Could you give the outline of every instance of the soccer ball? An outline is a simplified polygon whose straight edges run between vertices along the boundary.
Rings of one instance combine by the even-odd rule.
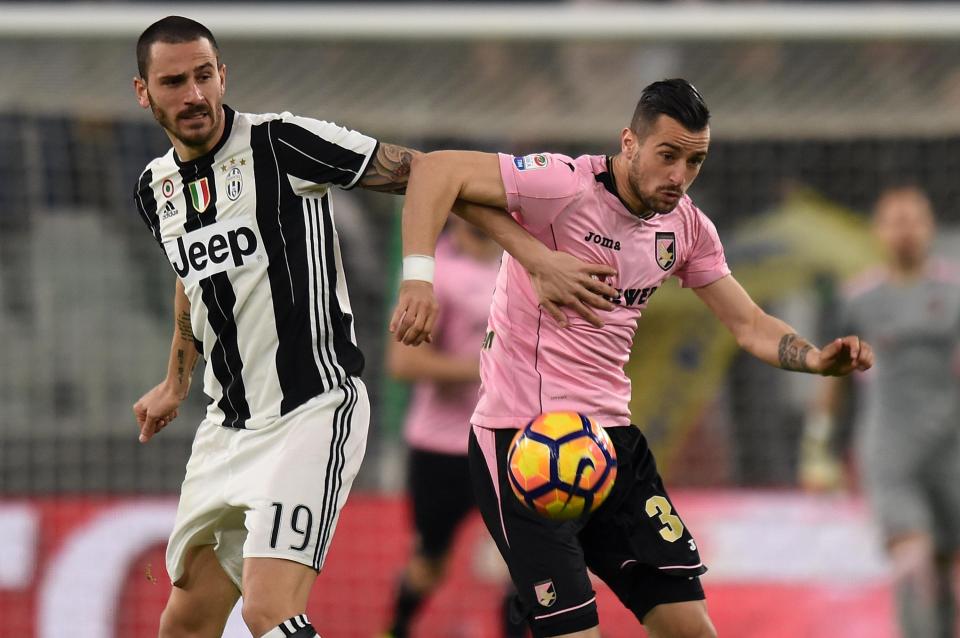
[[[609,494],[615,481],[617,463],[613,444],[604,429],[587,416],[572,412],[553,412],[539,415],[517,433],[510,445],[507,458],[510,484],[516,496],[529,508],[550,519],[565,520],[586,516],[603,502]]]

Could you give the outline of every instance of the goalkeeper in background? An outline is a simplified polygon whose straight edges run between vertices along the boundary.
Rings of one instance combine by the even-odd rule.
[[[847,288],[839,311],[842,328],[870,340],[880,364],[865,378],[854,437],[855,454],[862,485],[881,528],[892,563],[900,625],[905,638],[949,638],[957,635],[955,611],[960,582],[960,397],[957,354],[960,343],[960,269],[930,258],[930,249],[935,230],[934,216],[928,197],[916,187],[898,187],[882,192],[873,212],[873,229],[885,252],[885,263],[855,279]],[[849,384],[848,378],[825,377],[805,428],[799,478],[807,489],[822,490],[838,487],[842,476],[839,462],[830,451],[834,420]]]

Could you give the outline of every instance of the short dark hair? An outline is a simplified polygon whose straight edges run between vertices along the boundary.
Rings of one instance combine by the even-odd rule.
[[[633,115],[630,127],[635,133],[642,136],[660,115],[666,115],[674,119],[692,132],[699,132],[706,128],[709,122],[710,113],[701,94],[692,84],[683,79],[676,78],[655,82],[644,88]]]
[[[207,39],[213,48],[219,65],[220,61],[220,54],[218,45],[211,31],[202,24],[194,20],[180,16],[168,16],[148,26],[139,37],[136,48],[138,72],[141,78],[146,79],[148,70],[148,64],[152,45],[157,42],[176,44],[190,42],[200,39]]]

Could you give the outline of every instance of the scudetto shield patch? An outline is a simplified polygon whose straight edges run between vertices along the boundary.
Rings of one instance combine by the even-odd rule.
[[[188,183],[188,190],[190,194],[193,207],[198,213],[202,213],[208,206],[212,199],[210,190],[207,178],[205,177],[198,180]]]

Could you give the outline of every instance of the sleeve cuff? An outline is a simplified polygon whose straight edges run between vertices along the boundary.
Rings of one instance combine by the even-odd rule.
[[[501,176],[505,190],[507,199],[507,211],[510,213],[516,213],[520,212],[520,203],[519,190],[514,169],[514,157],[508,154],[498,153]]]
[[[350,190],[354,188],[365,172],[371,160],[375,157],[380,145],[379,141],[374,141],[373,149],[367,156],[354,177],[350,182],[350,183],[342,187],[343,190]]]
[[[699,288],[715,282],[731,274],[731,271],[725,263],[722,267],[712,270],[687,273],[682,277],[678,277],[683,288]]]

